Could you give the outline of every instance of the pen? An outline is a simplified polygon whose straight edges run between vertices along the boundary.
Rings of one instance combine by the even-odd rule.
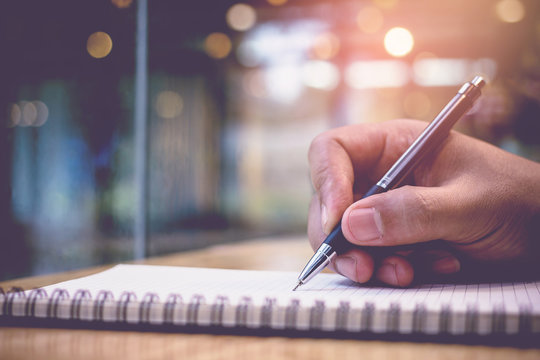
[[[485,83],[482,77],[476,76],[473,80],[464,84],[457,93],[436,117],[416,139],[380,180],[366,192],[363,198],[390,190],[398,186],[420,162],[426,154],[435,151],[440,144],[445,140],[454,125],[472,106],[474,102],[481,94],[481,90]],[[331,232],[317,250],[298,277],[298,282],[293,291],[310,280],[325,268],[335,256],[346,252],[355,246],[346,240],[343,235],[340,221]]]

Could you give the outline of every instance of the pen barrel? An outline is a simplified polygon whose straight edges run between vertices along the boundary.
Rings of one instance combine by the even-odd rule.
[[[332,231],[327,237],[323,243],[330,245],[334,250],[337,254],[341,254],[345,253],[355,247],[353,244],[346,240],[343,234],[342,230],[341,221],[339,223]],[[363,198],[364,198],[380,193],[385,192],[385,189],[377,185],[373,185],[364,195]]]
[[[341,224],[341,220],[334,228],[329,235],[328,235],[323,243],[328,245],[332,247],[335,252],[339,255],[345,253],[354,247],[354,245],[345,239],[343,234]]]
[[[480,89],[484,84],[483,79],[475,82],[476,78],[472,82],[466,83],[436,117],[416,139],[413,143],[383,177],[377,184],[386,190],[392,189],[398,186],[410,173],[426,155],[433,152],[442,144],[452,128],[461,117],[472,108],[475,100],[479,97],[481,93]]]

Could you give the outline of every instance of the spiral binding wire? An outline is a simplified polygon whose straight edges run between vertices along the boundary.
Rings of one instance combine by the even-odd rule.
[[[251,297],[246,296],[241,298],[234,305],[227,296],[218,296],[210,302],[202,294],[196,294],[186,301],[180,294],[170,294],[163,303],[155,293],[148,293],[139,301],[133,292],[123,292],[117,301],[110,291],[100,291],[94,299],[88,290],[78,290],[71,296],[65,289],[55,289],[49,296],[44,289],[36,289],[24,292],[21,288],[13,288],[6,292],[0,287],[0,326],[3,319],[21,317],[55,319],[59,318],[86,321],[151,324],[149,323],[194,326],[227,326],[261,328],[275,328],[317,330],[324,330],[397,333],[406,332],[419,334],[433,332],[440,334],[453,334],[453,321],[461,322],[464,334],[476,334],[480,332],[480,321],[487,321],[491,322],[491,329],[482,330],[487,333],[501,334],[507,331],[507,315],[503,306],[494,306],[489,313],[479,311],[476,305],[469,305],[464,313],[456,313],[449,304],[443,304],[435,315],[429,311],[425,304],[417,302],[412,311],[409,330],[403,330],[401,326],[404,319],[404,311],[397,302],[382,306],[366,300],[361,308],[355,307],[348,301],[341,301],[334,309],[330,309],[324,300],[316,300],[307,310],[298,299],[293,299],[285,306],[279,304],[276,298],[267,297],[262,304],[256,305]],[[531,306],[523,305],[519,307],[518,326],[518,334],[531,334],[533,327],[533,313]],[[300,316],[301,311],[309,311],[307,326],[302,327]],[[333,321],[329,325],[326,311],[333,311]],[[428,324],[435,320],[439,322],[435,330]],[[281,323],[276,326],[276,319],[281,315]],[[353,324],[352,318],[359,318],[359,323]],[[37,311],[39,305],[41,310],[39,315]]]

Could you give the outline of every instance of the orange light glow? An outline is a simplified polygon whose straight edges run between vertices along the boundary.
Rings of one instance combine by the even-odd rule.
[[[520,22],[524,18],[525,14],[525,10],[524,6],[520,0],[501,0],[497,2],[495,8],[496,14],[501,21],[509,23],[515,23]]]
[[[382,12],[377,8],[372,6],[368,6],[360,10],[356,18],[357,25],[362,32],[370,34],[376,32],[381,29],[384,19]]]
[[[103,58],[107,56],[111,52],[113,43],[111,37],[107,33],[103,32],[95,32],[88,37],[87,44],[87,50],[90,55],[95,58]]]
[[[313,52],[316,57],[323,60],[327,60],[332,58],[336,56],[339,51],[340,47],[340,42],[339,38],[335,35],[331,33],[323,33],[316,37],[314,41],[313,48]]]
[[[410,31],[404,28],[400,27],[396,27],[389,30],[386,34],[384,38],[384,45],[387,52],[391,55],[397,57],[401,57],[406,55],[412,51],[414,44],[414,40],[413,36]]]
[[[229,8],[226,15],[226,19],[229,26],[233,29],[239,31],[245,31],[253,27],[255,23],[257,18],[255,9],[251,5],[240,3],[238,3]]]
[[[111,0],[112,4],[119,8],[127,8],[132,4],[133,0]]]
[[[231,51],[232,47],[232,42],[226,34],[220,33],[212,33],[205,38],[204,46],[205,50],[209,56],[218,59],[226,58]]]
[[[289,0],[267,0],[268,3],[274,6],[280,6],[285,4]]]

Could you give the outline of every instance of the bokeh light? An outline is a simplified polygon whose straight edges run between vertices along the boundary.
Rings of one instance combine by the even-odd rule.
[[[406,63],[396,60],[376,60],[374,61],[358,61],[354,62],[348,66],[345,72],[345,80],[348,85],[356,89],[392,88],[404,86],[409,82],[409,69]]]
[[[476,60],[471,63],[471,67],[469,77],[476,75],[482,76],[486,81],[487,83],[491,83],[495,78],[497,74],[498,68],[497,63],[494,59],[490,58],[481,58]],[[538,64],[538,60],[537,62],[534,64]]]
[[[112,4],[119,8],[124,9],[122,8],[127,8],[132,4],[133,0],[111,0]]]
[[[515,23],[519,22],[524,18],[525,14],[525,9],[523,3],[519,0],[501,0],[496,3],[495,9],[497,16],[501,21],[509,23]]]
[[[32,103],[37,111],[37,115],[32,125],[36,127],[40,127],[40,126],[44,125],[47,120],[49,115],[49,111],[47,106],[46,105],[46,104],[41,101],[33,101]]]
[[[23,100],[20,104],[21,110],[21,120],[19,124],[21,126],[32,126],[35,122],[37,118],[37,110],[35,106],[32,102],[24,101]]]
[[[21,101],[17,104],[11,104],[9,112],[9,116],[7,126],[12,127],[18,126],[25,127],[33,126],[38,127],[42,126],[47,121],[49,114],[48,106],[41,101]]]
[[[232,47],[232,43],[230,39],[226,34],[217,32],[216,33],[212,33],[207,36],[204,43],[204,47],[206,52],[209,56],[218,59],[226,58],[231,51]]]
[[[7,126],[10,127],[14,127],[18,125],[20,123],[22,114],[21,115],[21,110],[19,105],[17,104],[12,104],[10,108],[8,122]]]
[[[483,76],[488,81],[496,76],[497,68],[497,64],[493,59],[489,58],[473,59],[453,58],[419,57],[413,62],[413,75],[415,83],[421,86],[450,86],[459,85],[469,80],[472,76],[479,75]]]
[[[357,15],[356,20],[357,25],[362,32],[369,34],[374,33],[380,30],[384,22],[384,18],[382,12],[377,8],[373,6],[367,6],[361,9]]]
[[[338,68],[332,63],[325,61],[308,61],[302,68],[303,81],[305,85],[322,90],[332,90],[336,88],[339,82],[340,77]]]
[[[410,31],[404,28],[400,27],[394,27],[387,32],[384,38],[384,45],[387,52],[391,55],[397,57],[401,57],[406,55],[412,51],[414,44],[414,40],[413,36]]]
[[[240,43],[236,50],[236,57],[240,64],[247,67],[256,67],[261,63],[262,59],[262,55],[259,50],[257,42],[252,40],[245,40]]]
[[[111,52],[112,48],[112,39],[107,33],[103,32],[95,32],[88,37],[87,44],[87,50],[90,55],[95,58],[103,58],[107,56]]]
[[[422,86],[450,86],[462,83],[468,76],[467,62],[463,59],[433,58],[425,58],[414,61],[413,68],[414,79],[416,83]]]
[[[280,6],[286,4],[288,0],[267,0],[268,3],[274,6]]]
[[[168,119],[172,119],[178,117],[182,112],[184,104],[182,97],[177,92],[171,91],[162,91],[156,96],[155,105],[155,109],[158,115],[163,118]]]
[[[268,68],[265,72],[265,86],[268,91],[269,96],[278,101],[285,103],[293,103],[300,95],[302,93],[303,85],[299,66],[296,64],[281,64],[283,65],[278,65]]]
[[[315,39],[313,45],[313,53],[316,58],[323,60],[327,60],[332,58],[336,56],[340,49],[340,41],[338,37],[332,33],[328,32],[318,35]]]
[[[322,23],[309,21],[308,23],[304,22],[295,23],[288,26],[283,26],[279,23],[273,22],[263,23],[244,35],[236,49],[236,56],[240,64],[247,67],[264,66],[269,67],[280,66],[284,64],[299,64],[305,60],[307,54],[312,57],[315,57],[313,51],[314,39],[320,34],[324,32],[324,27]]]
[[[229,8],[226,14],[226,19],[229,26],[233,29],[239,31],[245,31],[253,27],[256,22],[257,17],[255,9],[250,5],[242,3],[238,3]]]

